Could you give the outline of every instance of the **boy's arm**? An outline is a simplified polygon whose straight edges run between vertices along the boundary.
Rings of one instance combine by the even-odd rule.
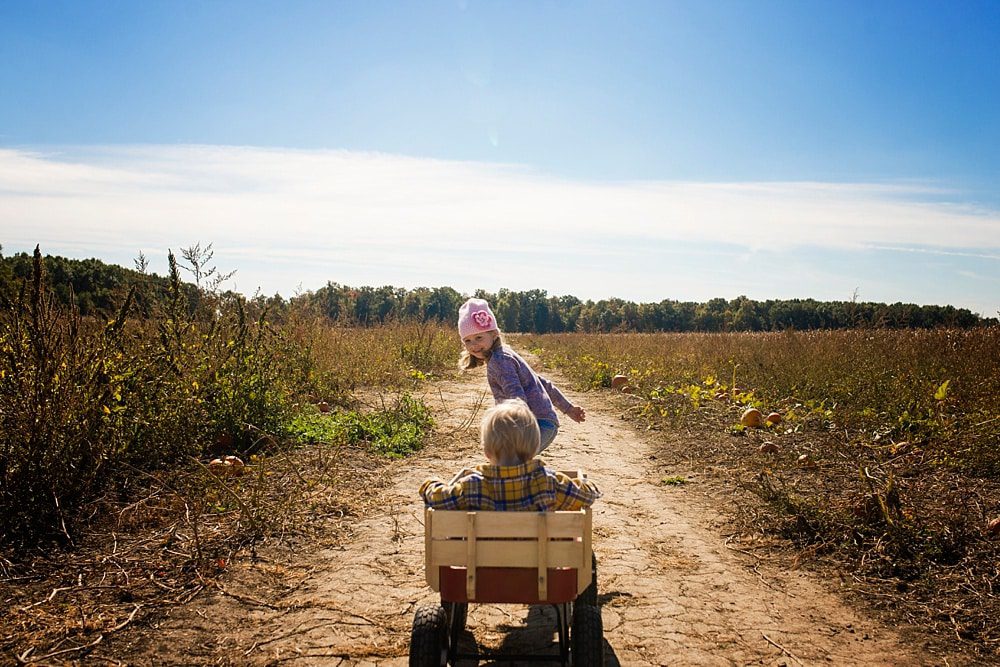
[[[597,486],[585,476],[577,478],[572,478],[560,472],[556,472],[556,490],[555,509],[572,511],[582,509],[593,504],[602,494]]]
[[[418,491],[427,506],[434,509],[453,510],[464,508],[463,483],[455,479],[450,483],[446,483],[438,479],[434,478],[425,481]]]

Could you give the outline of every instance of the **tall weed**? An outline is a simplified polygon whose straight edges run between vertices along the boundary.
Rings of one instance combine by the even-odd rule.
[[[70,537],[67,525],[73,510],[107,475],[109,463],[124,447],[112,412],[121,393],[116,378],[126,357],[123,328],[133,295],[128,295],[117,318],[105,324],[82,321],[74,309],[61,306],[47,289],[41,253],[35,248],[32,282],[24,285],[16,302],[5,304],[0,314],[0,503],[0,533],[5,541],[20,543],[37,535]]]
[[[438,325],[396,322],[369,329],[342,327],[303,308],[291,312],[280,326],[270,324],[267,309],[254,309],[242,296],[219,292],[210,252],[197,247],[185,251],[186,268],[169,253],[166,288],[161,281],[142,281],[123,296],[118,314],[107,321],[81,317],[76,308],[58,301],[48,285],[40,252],[36,249],[32,278],[0,313],[0,545],[23,549],[46,539],[71,539],[78,509],[110,488],[123,497],[148,482],[147,472],[190,467],[194,459],[223,454],[253,454],[278,446],[295,431],[296,414],[309,413],[301,404],[325,399],[348,407],[357,388],[404,390],[453,365],[459,350],[453,330]],[[334,443],[364,442],[371,451],[399,457],[419,447],[432,421],[423,404],[405,394],[398,404],[364,412],[340,411],[333,419],[339,429]],[[195,287],[180,280],[183,267],[196,277]]]

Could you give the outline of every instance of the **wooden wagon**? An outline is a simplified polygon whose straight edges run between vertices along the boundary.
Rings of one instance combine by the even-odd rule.
[[[597,598],[596,565],[592,550],[592,517],[590,508],[577,511],[527,512],[450,511],[425,509],[425,572],[428,585],[440,594],[440,604],[421,605],[416,611],[412,628],[409,664],[413,667],[453,665],[459,659],[544,660],[589,667],[603,664],[603,626]],[[469,603],[552,604],[556,609],[559,654],[495,655],[458,652],[458,640],[465,627]]]

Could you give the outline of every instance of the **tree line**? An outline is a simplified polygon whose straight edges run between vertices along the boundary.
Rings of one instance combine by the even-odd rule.
[[[503,331],[539,333],[581,332],[590,333],[643,332],[722,332],[864,328],[933,328],[942,326],[965,328],[997,324],[997,318],[984,318],[966,309],[949,306],[849,301],[819,301],[812,299],[797,299],[757,301],[742,295],[734,299],[715,298],[703,303],[668,299],[653,303],[638,303],[617,298],[584,301],[574,296],[549,296],[545,290],[514,291],[502,289],[494,293],[478,290],[472,295],[489,301]],[[449,287],[405,289],[388,286],[358,288],[330,283],[318,290],[295,297],[292,303],[303,303],[334,319],[345,319],[363,325],[401,318],[451,322],[466,296]]]
[[[549,296],[545,290],[514,291],[503,288],[494,293],[478,289],[472,296],[490,301],[502,331],[540,333],[582,332],[589,333],[638,332],[755,332],[793,329],[898,328],[972,327],[998,324],[997,318],[985,318],[962,307],[851,301],[820,301],[812,299],[772,299],[760,301],[741,296],[734,299],[715,298],[703,303],[668,299],[642,304],[618,298],[585,301],[573,296]],[[448,287],[355,287],[328,282],[324,287],[290,297],[256,295],[247,299],[249,306],[267,310],[270,317],[281,321],[292,309],[305,309],[338,322],[366,326],[398,320],[452,323],[460,306],[468,296]],[[78,260],[46,255],[46,267],[55,295],[64,302],[74,301],[83,316],[113,313],[128,287],[141,281],[147,288],[143,294],[166,294],[168,279],[147,273],[143,264],[134,270],[92,259]],[[12,300],[31,273],[31,256],[23,252],[6,258],[0,252],[0,295]],[[212,256],[210,247],[189,249],[193,277],[201,279]],[[189,284],[189,299],[197,299],[198,287]]]

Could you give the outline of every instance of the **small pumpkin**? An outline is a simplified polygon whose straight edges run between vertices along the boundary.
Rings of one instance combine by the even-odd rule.
[[[767,424],[775,425],[779,424],[782,420],[781,414],[777,412],[772,412],[767,415],[765,420]]]
[[[758,447],[758,452],[766,454],[776,454],[780,452],[780,447],[774,443],[770,441],[766,441]]]
[[[758,428],[762,426],[763,418],[761,412],[755,408],[749,408],[742,414],[740,421],[743,426],[754,428]]]
[[[611,387],[614,389],[621,389],[628,385],[629,381],[628,377],[622,374],[618,374],[613,377],[611,381]]]
[[[231,455],[224,458],[225,463],[230,466],[229,474],[236,476],[242,476],[245,471],[245,464],[239,457]]]

